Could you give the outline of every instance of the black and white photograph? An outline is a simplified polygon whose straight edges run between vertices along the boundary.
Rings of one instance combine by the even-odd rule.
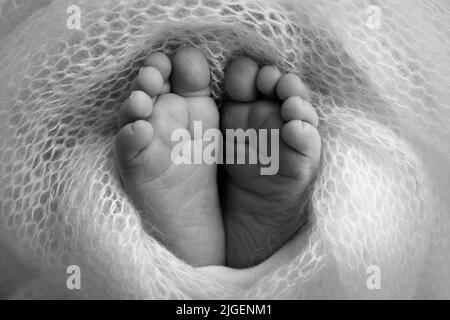
[[[180,303],[167,314],[200,317],[273,315],[273,300],[450,300],[450,0],[0,0],[0,300],[193,300],[196,306]],[[223,301],[215,307],[208,306],[207,301]]]

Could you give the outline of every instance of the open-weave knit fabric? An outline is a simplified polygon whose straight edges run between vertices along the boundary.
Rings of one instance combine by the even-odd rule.
[[[12,298],[421,298],[450,298],[450,2],[443,0],[341,0],[337,1],[185,0],[84,0],[0,0],[0,295]],[[118,129],[115,120],[119,105],[129,95],[131,81],[147,55],[155,51],[171,53],[186,45],[198,47],[206,56],[211,66],[214,96],[220,104],[224,66],[234,57],[245,53],[262,64],[275,64],[284,71],[297,73],[308,86],[314,106],[319,114],[323,149],[322,165],[312,195],[312,210],[308,227],[267,261],[252,269],[238,271],[222,267],[193,268],[181,261],[144,231],[138,212],[123,191],[116,171],[112,146]],[[68,265],[78,265],[81,271],[81,290],[67,290]],[[81,11],[81,30],[69,29],[67,7],[77,5]],[[370,290],[366,283],[372,270],[380,270],[381,290]],[[372,19],[379,8],[379,27]]]

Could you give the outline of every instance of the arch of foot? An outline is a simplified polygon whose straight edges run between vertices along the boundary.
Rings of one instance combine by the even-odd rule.
[[[15,28],[9,28],[0,52],[0,72],[7,81],[0,89],[0,167],[1,241],[9,245],[24,263],[36,268],[42,277],[15,293],[19,297],[69,295],[75,294],[84,297],[142,297],[163,298],[186,297],[413,297],[424,282],[434,285],[431,295],[445,295],[445,280],[450,278],[440,267],[448,261],[448,245],[444,242],[449,226],[444,192],[448,187],[449,134],[447,129],[449,93],[439,84],[448,80],[448,24],[449,8],[437,1],[400,8],[394,1],[381,4],[382,20],[381,29],[371,29],[366,26],[368,1],[345,1],[338,3],[295,1],[283,2],[202,0],[170,3],[166,1],[116,1],[110,2],[67,1],[43,2],[43,8],[19,19]],[[143,230],[137,213],[122,191],[115,171],[111,145],[116,132],[115,117],[119,103],[129,94],[131,81],[146,55],[154,50],[171,54],[185,44],[201,48],[211,65],[214,97],[221,100],[223,69],[229,60],[240,54],[250,55],[260,63],[272,63],[287,71],[297,72],[308,85],[321,121],[320,129],[324,144],[322,168],[314,189],[310,229],[287,245],[271,259],[250,271],[236,271],[217,268],[193,269],[175,258]],[[83,272],[83,290],[75,293],[66,291],[66,266],[76,264]],[[383,290],[367,290],[367,266],[379,266],[383,277]],[[66,27],[68,5],[79,5],[82,15],[82,29],[73,31]],[[14,1],[0,1],[0,14],[14,16]],[[408,22],[427,17],[427,22],[410,32],[404,28]],[[429,263],[428,274],[421,266]],[[423,47],[435,48],[424,53]]]

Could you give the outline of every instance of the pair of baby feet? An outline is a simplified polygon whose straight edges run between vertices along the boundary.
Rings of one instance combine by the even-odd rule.
[[[134,83],[134,90],[120,108],[118,119],[120,130],[116,138],[116,152],[120,176],[125,189],[141,213],[144,222],[152,226],[154,236],[162,242],[180,258],[195,266],[222,265],[238,268],[250,267],[263,261],[278,249],[303,226],[306,220],[305,203],[320,160],[321,142],[317,129],[318,121],[317,115],[310,103],[306,87],[295,74],[283,74],[274,66],[261,67],[250,58],[240,57],[231,62],[225,71],[225,84],[227,99],[220,111],[211,96],[209,65],[201,52],[193,47],[182,48],[171,58],[161,53],[153,53],[147,58]],[[178,129],[187,129],[194,140],[194,124],[197,120],[201,122],[203,132],[209,129],[257,129],[280,130],[278,155],[279,169],[275,175],[260,175],[262,164],[224,164],[224,182],[220,191],[218,183],[218,166],[214,164],[175,164],[171,156],[175,143],[171,134]]]

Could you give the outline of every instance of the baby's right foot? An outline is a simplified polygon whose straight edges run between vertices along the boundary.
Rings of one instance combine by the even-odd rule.
[[[271,146],[269,141],[269,152],[279,163],[279,170],[273,175],[261,175],[261,164],[227,164],[225,167],[227,175],[225,185],[224,218],[226,229],[226,246],[227,264],[232,267],[245,268],[260,263],[276,251],[297,231],[306,223],[305,207],[309,190],[319,165],[321,149],[321,140],[317,129],[318,117],[309,100],[308,92],[298,76],[291,74],[283,74],[273,66],[259,67],[256,62],[246,57],[240,57],[232,62],[225,72],[225,86],[229,99],[222,108],[221,126],[223,131],[231,129],[244,131],[261,129],[279,133],[279,149]],[[263,149],[258,145],[257,153],[264,154]],[[250,148],[246,148],[247,158]]]
[[[144,222],[150,223],[157,231],[156,236],[181,258],[192,265],[220,265],[224,263],[224,234],[216,180],[216,166],[207,164],[189,164],[175,165],[171,158],[172,149],[176,143],[170,138],[175,129],[188,129],[191,135],[194,121],[201,121],[203,130],[218,128],[219,120],[217,106],[210,97],[210,76],[209,67],[205,58],[199,51],[193,48],[184,48],[177,52],[171,61],[168,57],[160,53],[152,54],[146,61],[146,67],[142,68],[136,80],[136,86],[140,91],[134,91],[121,107],[118,121],[121,128],[116,139],[116,151],[120,176],[126,190],[133,201],[142,212]]]

